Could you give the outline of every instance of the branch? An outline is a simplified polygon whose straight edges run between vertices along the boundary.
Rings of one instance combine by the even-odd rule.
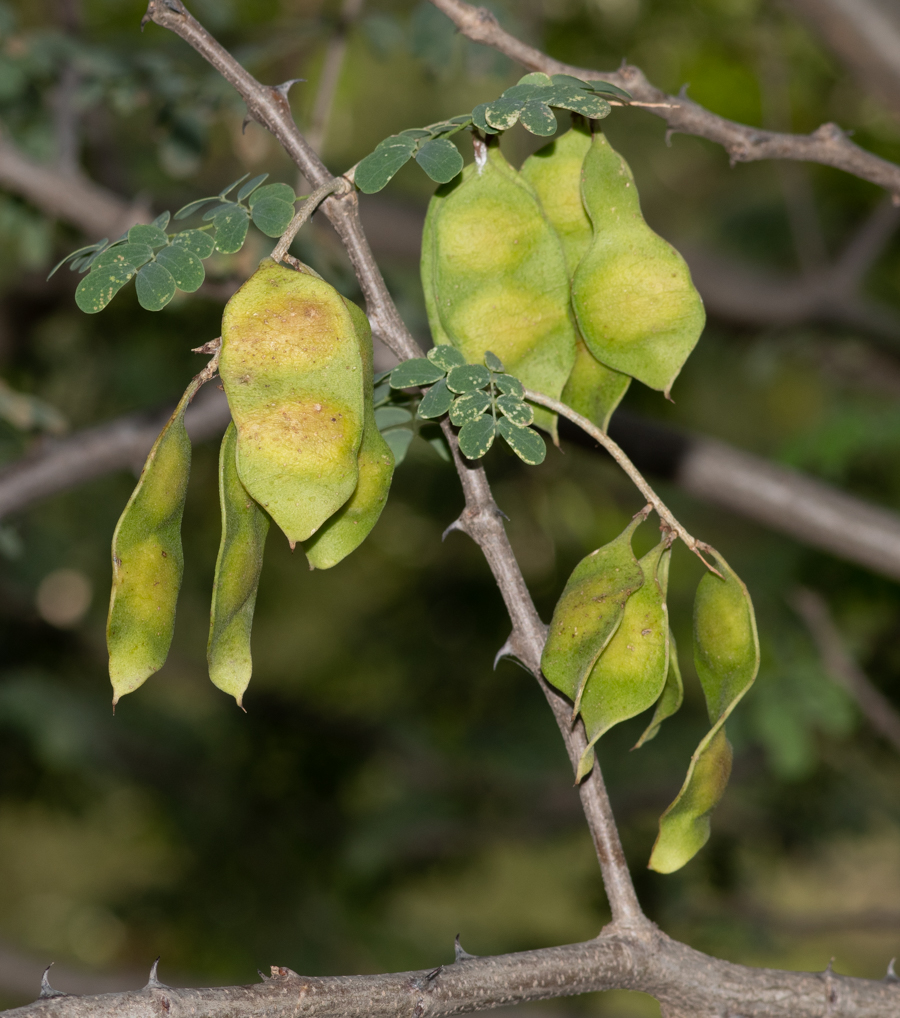
[[[832,166],[874,183],[900,197],[900,167],[853,144],[837,125],[828,122],[807,136],[763,130],[725,119],[682,96],[671,96],[651,85],[639,67],[625,65],[615,72],[600,72],[563,63],[520,41],[502,29],[492,13],[459,0],[431,0],[470,40],[493,47],[530,70],[549,74],[564,73],[588,80],[600,76],[606,81],[626,89],[642,104],[653,103],[646,111],[666,121],[669,133],[683,133],[705,138],[723,146],[733,163],[772,159],[784,159],[815,162]]]
[[[849,654],[846,649],[826,603],[820,594],[805,588],[798,588],[790,599],[791,604],[805,623],[817,647],[826,671],[855,700],[861,711],[873,728],[900,751],[900,714],[891,703],[878,689]]]
[[[144,22],[152,21],[175,32],[186,41],[235,87],[247,105],[248,115],[270,130],[312,185],[318,188],[334,179],[300,133],[282,91],[260,84],[192,17],[179,0],[150,0]],[[547,632],[535,609],[497,512],[483,468],[465,466],[457,450],[453,451],[466,501],[464,530],[476,540],[485,555],[514,623],[511,643],[540,682],[540,654]],[[423,355],[396,309],[360,224],[355,189],[326,198],[322,206],[345,246],[363,292],[372,329],[401,360]],[[594,840],[614,923],[647,925],[636,898],[599,767],[595,766],[580,788],[581,800]],[[571,758],[579,738],[580,726],[574,733],[567,713],[551,697],[551,704]]]

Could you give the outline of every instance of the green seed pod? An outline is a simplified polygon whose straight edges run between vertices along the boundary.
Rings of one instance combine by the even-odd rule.
[[[113,705],[124,695],[137,689],[165,663],[173,635],[176,607],[183,571],[181,524],[191,462],[191,444],[184,426],[184,412],[200,385],[195,379],[191,383],[151,450],[137,484],[117,524],[112,541],[113,580],[107,626],[110,677],[114,692]]]
[[[683,701],[683,681],[678,660],[676,642],[670,629],[669,634],[669,667],[665,685],[649,725],[633,748],[637,749],[657,735],[663,721],[675,714],[680,708]]]
[[[569,283],[561,243],[543,213],[532,190],[506,160],[494,142],[487,149],[487,157],[466,168],[458,180],[438,189],[431,203],[423,244],[422,278],[434,341],[453,343],[471,363],[482,363],[486,351],[491,350],[502,360],[508,372],[521,379],[525,385],[558,399],[574,364],[576,334],[569,299]],[[536,412],[536,423],[556,436],[556,416],[543,410]]]
[[[671,541],[666,538],[639,561],[645,582],[627,601],[621,623],[594,666],[585,685],[580,708],[589,742],[577,770],[576,781],[581,780],[590,771],[594,761],[594,743],[613,726],[646,710],[660,698],[665,685],[669,663],[669,629],[666,596]]]
[[[242,706],[242,698],[251,678],[252,662],[250,647],[251,630],[266,537],[270,521],[241,483],[237,468],[237,434],[234,424],[230,423],[221,443],[219,463],[219,492],[222,523],[222,532],[214,579],[207,656],[210,678],[217,687],[235,697],[238,706]]]
[[[582,164],[591,147],[591,134],[586,124],[577,121],[575,126],[528,158],[522,166],[521,175],[533,187],[550,222],[556,230],[562,242],[570,278],[574,275],[579,262],[590,247],[593,236],[591,222],[585,210],[581,192]],[[630,385],[630,377],[605,366],[595,358],[579,335],[577,339],[575,363],[561,395],[562,401],[606,431],[611,416]]]
[[[753,607],[746,587],[720,555],[711,549],[721,578],[709,571],[698,585],[694,608],[694,655],[697,672],[703,688],[712,728],[693,754],[686,779],[679,794],[660,819],[660,829],[648,867],[662,873],[674,872],[690,860],[709,838],[711,812],[724,794],[731,768],[731,748],[725,735],[725,721],[755,680],[759,665],[759,644]]]
[[[363,436],[358,455],[358,484],[350,499],[303,545],[311,568],[325,569],[335,565],[359,546],[375,525],[386,503],[394,468],[394,455],[376,425],[373,404],[373,355],[370,325],[365,315],[353,302],[345,301],[353,319],[362,356],[365,399],[365,416]]]
[[[634,179],[626,161],[614,151],[602,133],[597,132],[583,163],[582,198],[593,225],[593,241],[574,274],[572,290],[573,304],[581,333],[592,354],[606,366],[633,376],[650,387],[668,392],[701,333],[706,319],[702,301],[691,280],[689,270],[681,255],[648,227],[642,215]]]
[[[620,625],[628,599],[644,582],[644,574],[632,551],[631,541],[634,530],[647,517],[641,512],[616,539],[584,558],[574,569],[554,610],[542,658],[542,670],[547,679],[575,703],[577,711],[587,679],[598,658]]]
[[[284,268],[267,259],[231,299],[224,312],[219,369],[238,434],[238,472],[243,485],[282,529],[292,546],[307,539],[351,497],[358,481],[357,456],[363,433],[364,415],[362,358],[353,320],[344,300],[334,288],[311,273]]]

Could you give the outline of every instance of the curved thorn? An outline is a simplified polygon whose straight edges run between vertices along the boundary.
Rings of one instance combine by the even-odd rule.
[[[461,520],[458,518],[443,531],[441,541],[445,541],[447,536],[452,532],[457,530],[464,533],[466,532]]]
[[[898,976],[895,970],[895,966],[896,958],[892,958],[889,963],[884,981],[892,983],[900,982],[900,976]]]
[[[148,981],[144,989],[169,988],[168,986],[160,981],[158,977],[158,966],[160,959],[158,956],[152,965]]]
[[[512,641],[512,633],[504,644],[503,644],[494,657],[493,665],[493,669],[495,672],[499,662],[503,657],[514,656],[515,653]]]
[[[455,938],[455,964],[463,961],[477,958],[478,956],[469,953],[461,946],[459,933]]]
[[[275,86],[271,86],[273,90],[277,92],[286,100],[291,87],[296,83],[305,82],[307,79],[299,78],[293,78]]]
[[[65,992],[53,989],[49,981],[48,974],[53,963],[51,962],[46,968],[42,975],[39,999],[55,998],[59,997],[68,996]]]

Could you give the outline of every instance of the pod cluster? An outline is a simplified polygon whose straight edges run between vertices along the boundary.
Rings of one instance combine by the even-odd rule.
[[[250,634],[269,520],[282,529],[292,548],[301,543],[311,568],[331,568],[359,546],[374,526],[386,501],[394,467],[394,456],[375,424],[371,330],[363,312],[310,270],[293,271],[267,259],[226,305],[218,367],[233,419],[221,443],[219,473],[222,536],[215,572],[208,651],[210,678],[240,703],[251,676]],[[182,573],[181,522],[192,451],[183,416],[200,383],[193,381],[152,449],[135,490],[117,526],[113,541],[113,585],[107,632],[114,701],[137,688],[164,664],[171,642]]]
[[[599,130],[593,131],[580,122],[529,158],[518,172],[506,161],[494,136],[476,144],[476,160],[452,181],[438,189],[429,206],[423,238],[421,271],[429,320],[435,342],[453,344],[469,362],[480,362],[490,349],[525,386],[567,403],[604,430],[633,377],[667,394],[706,323],[703,305],[680,253],[650,229],[643,217],[630,167]],[[556,416],[542,409],[535,412],[535,423],[556,438]]]
[[[594,745],[613,726],[655,706],[653,717],[634,748],[654,738],[663,722],[680,708],[683,696],[682,678],[666,605],[671,538],[667,536],[638,561],[632,549],[632,533],[646,517],[646,510],[639,514],[618,538],[587,556],[575,567],[555,608],[542,658],[542,669],[548,680],[574,702],[573,718],[581,715],[589,742],[579,764],[577,780],[583,779],[594,765]],[[724,723],[755,679],[759,664],[759,646],[753,607],[745,585],[717,552],[708,548],[716,566],[701,578],[695,597],[693,635],[695,665],[706,700],[711,727],[693,755],[682,790],[660,819],[660,832],[650,857],[649,868],[668,874],[686,864],[709,839],[711,812],[722,796],[730,774],[732,750],[725,735]]]

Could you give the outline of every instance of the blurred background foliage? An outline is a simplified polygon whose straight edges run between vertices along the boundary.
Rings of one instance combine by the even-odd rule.
[[[209,683],[204,670],[209,594],[219,533],[214,442],[196,449],[185,520],[186,567],[175,641],[167,666],[111,715],[104,646],[110,533],[135,481],[127,472],[92,482],[4,522],[0,534],[0,938],[9,950],[99,972],[137,971],[162,954],[162,979],[247,983],[273,962],[318,975],[434,965],[451,960],[453,935],[479,955],[591,938],[608,916],[601,883],[560,739],[536,683],[509,661],[490,667],[510,625],[479,551],[462,535],[440,536],[463,505],[454,474],[424,443],[414,443],[371,540],[336,570],[315,574],[272,533],[253,632],[255,668],[244,715]],[[685,709],[640,753],[628,753],[646,718],[606,736],[599,753],[643,905],[668,933],[720,956],[755,964],[823,969],[832,955],[839,971],[878,977],[900,946],[900,758],[861,721],[854,703],[828,678],[788,596],[799,582],[824,594],[853,653],[882,691],[900,707],[900,592],[896,584],[697,501],[663,482],[659,490],[690,530],[716,545],[747,582],[757,607],[764,658],[759,680],[729,725],[737,762],[708,847],[682,871],[667,878],[644,870],[659,814],[675,794],[706,720],[690,657],[690,608],[699,566],[683,549],[675,551],[669,603],[688,685]],[[161,212],[217,190],[245,171],[296,183],[293,167],[225,85],[177,39],[152,25],[140,34],[140,0],[0,4],[0,121],[3,135],[35,159],[60,162],[60,97],[78,125],[74,159],[96,183]],[[239,256],[218,256],[205,289],[154,314],[141,310],[128,287],[101,316],[82,316],[71,299],[78,277],[64,271],[45,283],[46,270],[82,236],[14,195],[0,194],[0,374],[32,415],[0,409],[0,456],[9,463],[64,423],[74,429],[173,401],[201,362],[189,349],[218,335],[222,301],[272,245],[257,233]],[[658,85],[746,123],[807,132],[829,119],[853,129],[859,145],[900,160],[900,126],[789,11],[769,0],[526,0],[489,5],[507,27],[561,59],[603,69],[629,58]],[[675,404],[635,385],[625,406],[800,468],[900,511],[897,341],[843,326],[734,327],[714,316],[674,390]],[[648,221],[666,237],[791,276],[803,265],[803,235],[831,255],[883,197],[875,187],[823,166],[730,165],[722,149],[693,137],[666,138],[663,123],[637,110],[616,110],[603,127],[633,165]],[[464,40],[431,5],[410,0],[368,0],[353,25],[323,144],[328,165],[342,172],[392,132],[468,111],[517,79],[510,61]],[[574,562],[619,531],[642,502],[607,460],[568,446],[531,470],[497,449],[486,464],[529,585],[546,620]],[[290,94],[299,125],[307,127],[339,6],[316,0],[195,0],[191,10],[264,82],[303,77]],[[380,195],[361,199],[371,238],[400,309],[423,343],[428,341],[417,263],[418,229],[432,184],[411,165]],[[359,297],[349,266],[328,226],[317,216],[294,250],[350,296]],[[652,1000],[614,993],[552,1004],[553,1011],[658,1015]],[[897,308],[900,243],[890,243],[866,281],[868,293]],[[537,142],[518,128],[503,143],[517,164]],[[654,541],[649,524],[637,537],[640,552]],[[26,999],[0,985],[0,1003]]]

